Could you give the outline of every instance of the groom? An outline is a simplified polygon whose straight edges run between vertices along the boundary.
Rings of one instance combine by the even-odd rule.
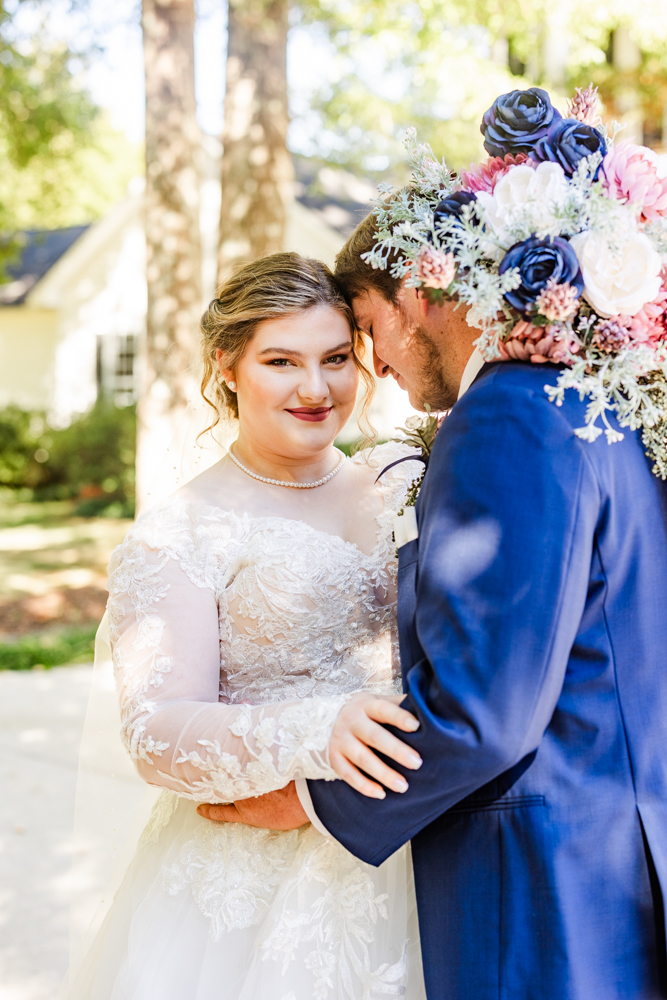
[[[344,782],[308,782],[298,801],[294,787],[232,807],[211,807],[211,817],[288,829],[310,818],[358,857],[376,866],[411,838],[428,1000],[656,1000],[667,995],[664,893],[667,888],[667,488],[651,472],[639,436],[626,430],[624,440],[610,448],[602,436],[592,445],[575,436],[587,405],[569,390],[561,408],[548,401],[543,385],[557,382],[557,366],[484,362],[472,346],[476,335],[452,302],[432,306],[422,294],[360,260],[375,241],[375,221],[371,215],[354,232],[337,260],[337,273],[352,300],[357,321],[373,338],[375,370],[380,377],[393,375],[416,407],[453,408],[437,437],[417,506],[419,536],[399,549],[399,626],[406,707],[421,720],[416,734],[398,733],[425,761],[419,772],[406,772],[410,790],[378,800],[363,797]]]

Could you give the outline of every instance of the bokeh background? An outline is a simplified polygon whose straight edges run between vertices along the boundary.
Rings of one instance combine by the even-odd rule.
[[[456,169],[482,157],[480,116],[500,92],[544,85],[562,111],[574,88],[593,82],[599,89],[604,120],[622,123],[625,137],[664,153],[667,146],[667,4],[658,0],[155,0],[0,0],[0,781],[0,1000],[40,1000],[53,997],[66,963],[67,902],[76,752],[89,679],[94,632],[104,609],[106,563],[155,479],[197,383],[197,322],[217,283],[237,261],[290,248],[333,262],[336,252],[370,206],[378,183],[405,180],[402,139],[409,125]],[[389,437],[408,411],[397,387],[382,384],[371,415],[381,437]],[[350,425],[340,443],[350,446],[358,432]]]

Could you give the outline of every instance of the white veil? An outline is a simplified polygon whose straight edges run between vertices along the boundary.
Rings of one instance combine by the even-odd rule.
[[[136,850],[138,840],[161,790],[145,784],[138,776],[120,738],[120,719],[111,656],[106,612],[96,635],[94,670],[80,747],[74,822],[70,914],[70,969],[59,996],[66,996],[68,985],[87,953],[109,909],[110,905]],[[162,458],[156,466],[141,506],[142,513],[169,497],[179,488],[222,458],[235,434],[235,422],[220,422],[213,431],[205,431],[214,411],[193,389],[192,397]]]
[[[70,922],[70,969],[60,995],[64,999],[70,981],[86,955],[108,911],[113,898],[134,855],[140,835],[160,794],[160,789],[145,784],[137,775],[120,739],[120,720],[109,641],[106,613],[96,636],[94,671],[80,750],[74,824]],[[221,459],[236,435],[236,420],[223,420],[212,430],[207,430],[213,411],[194,388],[190,401],[169,443],[147,477],[149,483],[141,503],[141,514],[166,499],[181,487]],[[390,423],[377,401],[372,416],[385,424]],[[393,398],[388,394],[389,409],[396,409]]]

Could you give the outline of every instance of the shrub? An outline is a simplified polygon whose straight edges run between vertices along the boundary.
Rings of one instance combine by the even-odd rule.
[[[33,488],[38,485],[43,476],[43,469],[34,456],[45,430],[43,415],[24,411],[15,406],[10,406],[0,412],[0,484],[16,489]]]
[[[136,415],[133,407],[120,408],[101,400],[88,412],[63,429],[49,427],[43,413],[30,413],[11,406],[0,412],[0,484],[16,489],[30,488],[35,500],[80,498],[80,502],[75,512],[82,516],[134,516],[134,476]]]

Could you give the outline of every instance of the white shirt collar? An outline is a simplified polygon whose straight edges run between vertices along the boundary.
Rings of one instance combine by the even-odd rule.
[[[480,351],[475,347],[466,365],[463,373],[457,398],[460,399],[470,387],[486,361]]]

